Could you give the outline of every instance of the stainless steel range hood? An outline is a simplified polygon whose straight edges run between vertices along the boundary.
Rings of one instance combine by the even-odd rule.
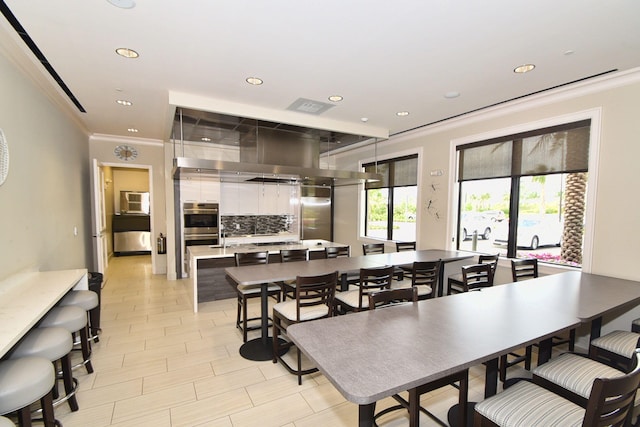
[[[337,186],[352,185],[370,181],[378,181],[382,179],[381,175],[371,173],[325,169],[319,168],[319,137],[311,132],[303,133],[278,129],[256,128],[255,132],[241,134],[239,140],[239,162],[179,157],[174,159],[173,179],[197,176],[217,177],[222,180],[229,179],[251,181],[289,182],[293,181],[311,185],[332,185]]]

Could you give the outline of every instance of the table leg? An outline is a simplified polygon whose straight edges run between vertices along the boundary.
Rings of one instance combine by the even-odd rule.
[[[263,345],[268,346],[268,284],[262,284],[261,287],[261,338]]]
[[[439,272],[438,283],[437,296],[442,298],[443,294],[443,289],[445,285],[444,282],[445,267],[446,263],[441,261],[440,269]]]
[[[375,402],[374,403],[362,405],[359,405],[359,416],[358,427],[372,427],[374,418]]]
[[[601,333],[602,317],[598,317],[598,318],[593,319],[591,323],[590,340],[591,341],[595,339],[600,337]]]
[[[539,366],[547,362],[551,358],[552,350],[552,338],[548,338],[539,342],[538,362],[538,366]]]
[[[491,397],[497,393],[498,371],[498,358],[494,358],[484,363],[486,367],[485,380],[485,398]]]
[[[410,427],[419,427],[420,403],[420,397],[418,392],[416,388],[414,388],[409,390],[409,417]]]

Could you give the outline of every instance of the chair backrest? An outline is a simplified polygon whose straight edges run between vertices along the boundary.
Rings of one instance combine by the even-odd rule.
[[[478,264],[490,264],[494,273],[497,267],[499,257],[499,253],[494,255],[479,255],[478,258]]]
[[[364,255],[375,254],[380,254],[384,253],[384,244],[382,243],[375,243],[373,244],[364,244],[362,245],[363,249],[363,253]]]
[[[326,317],[332,317],[333,313],[335,292],[338,281],[338,271],[322,275],[312,276],[297,276],[296,281],[296,321],[301,321],[301,313],[300,308],[307,307],[326,305],[328,309]],[[316,320],[318,317],[314,317]]]
[[[237,267],[241,266],[263,264],[267,264],[269,259],[268,252],[239,252],[235,254],[235,263]]]
[[[531,258],[529,259],[523,259],[511,260],[511,264],[512,278],[514,282],[516,282],[522,279],[533,278],[538,278],[538,260],[535,258]]]
[[[475,264],[462,267],[462,275],[464,291],[465,292],[476,289],[493,286],[493,273],[491,264],[484,263],[482,264]]]
[[[349,257],[350,257],[350,246],[343,246],[341,247],[325,247],[324,253],[326,258]]]
[[[373,292],[368,294],[369,300],[369,310],[373,309],[405,302],[417,302],[418,296],[417,288],[413,287],[404,288],[388,289]]]
[[[416,249],[416,242],[414,241],[412,242],[396,242],[396,250],[397,252],[406,251],[415,251]]]
[[[621,377],[607,378],[599,378],[595,379],[587,404],[583,427],[618,426],[622,426],[626,423],[629,413],[633,409],[636,392],[640,384],[640,355],[636,349],[636,366],[631,372]]]
[[[382,266],[384,267],[364,268],[360,268],[359,295],[359,309],[362,309],[363,297],[367,298],[369,293],[385,289],[389,289],[393,278],[394,266]]]
[[[284,249],[280,250],[280,260],[282,263],[296,261],[308,261],[308,248],[303,249]]]
[[[424,285],[432,287],[432,293],[427,297],[429,298],[433,297],[438,285],[439,273],[441,266],[441,261],[434,261],[414,262],[412,266],[412,287]]]

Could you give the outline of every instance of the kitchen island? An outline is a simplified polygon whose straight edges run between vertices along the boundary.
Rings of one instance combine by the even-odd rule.
[[[309,249],[309,259],[323,258],[325,247],[341,247],[347,245],[323,240],[304,240],[297,242],[276,242],[241,244],[223,247],[199,246],[190,246],[187,250],[188,254],[189,276],[193,292],[193,302],[194,312],[198,312],[198,303],[234,297],[236,296],[235,284],[226,277],[224,268],[235,266],[235,259],[234,254],[238,252],[254,252],[265,251],[269,253],[269,262],[280,262],[279,253],[281,249]]]

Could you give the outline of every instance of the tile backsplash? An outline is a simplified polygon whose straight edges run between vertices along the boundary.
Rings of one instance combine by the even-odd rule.
[[[284,232],[296,233],[295,226],[297,222],[294,215],[234,215],[232,216],[221,216],[221,224],[226,237],[230,237],[248,235],[273,234]]]

